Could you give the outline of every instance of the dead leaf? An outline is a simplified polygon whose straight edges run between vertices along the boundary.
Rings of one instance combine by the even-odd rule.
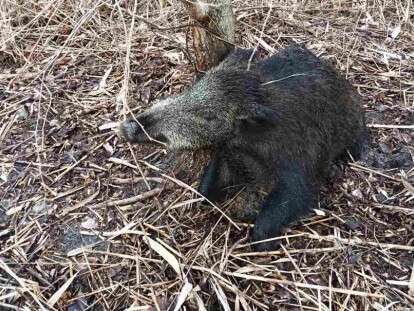
[[[61,297],[71,284],[78,274],[78,272],[75,274],[66,281],[52,296],[48,301],[48,305],[52,307],[56,304],[56,303]]]
[[[174,309],[174,311],[176,311],[180,310],[181,306],[183,305],[193,288],[193,285],[187,281],[186,281],[179,294],[177,298],[177,303]]]
[[[96,229],[98,226],[98,224],[94,218],[90,217],[85,217],[84,221],[81,223],[81,227],[85,229]]]
[[[166,260],[169,265],[175,270],[178,275],[182,278],[180,266],[178,261],[175,256],[162,245],[158,242],[154,240],[149,237],[146,237],[146,241],[150,248],[154,250],[156,252],[165,260]]]

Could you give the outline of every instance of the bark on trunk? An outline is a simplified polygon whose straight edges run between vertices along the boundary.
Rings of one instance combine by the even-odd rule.
[[[234,47],[234,38],[235,34],[234,25],[235,24],[233,11],[231,5],[231,0],[208,0],[203,1],[195,0],[181,0],[186,6],[190,15],[196,22],[199,26],[192,27],[193,41],[197,66],[197,71],[205,71],[219,63]]]

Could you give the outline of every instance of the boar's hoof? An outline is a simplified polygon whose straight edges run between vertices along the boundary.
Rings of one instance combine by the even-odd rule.
[[[280,239],[276,240],[254,244],[252,245],[253,249],[257,252],[272,251],[276,250],[280,247],[281,241]],[[256,223],[252,233],[252,240],[253,242],[257,242],[268,239],[272,238],[265,229]],[[281,234],[277,234],[273,237],[276,237]]]

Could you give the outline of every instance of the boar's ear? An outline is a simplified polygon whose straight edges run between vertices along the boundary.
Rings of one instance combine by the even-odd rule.
[[[250,111],[245,115],[240,116],[237,120],[237,124],[236,126],[238,131],[252,131],[263,130],[266,128],[270,127],[277,122],[278,122],[279,118],[278,114],[273,110],[265,106],[261,105],[254,105]]]
[[[277,122],[279,118],[277,112],[270,108],[263,105],[258,104],[254,106],[251,117],[254,121],[255,122],[265,124],[273,124]]]
[[[252,49],[236,49],[231,52],[228,55],[215,69],[217,70],[224,69],[232,69],[241,68],[246,69],[248,65],[250,58],[252,64],[256,62],[258,59],[257,53]]]

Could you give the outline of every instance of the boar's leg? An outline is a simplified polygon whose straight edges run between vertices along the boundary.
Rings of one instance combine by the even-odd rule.
[[[208,165],[205,169],[200,181],[198,191],[206,198],[213,202],[218,202],[225,198],[226,195],[232,195],[247,185],[249,180],[250,180],[248,172],[246,172],[245,166],[241,160],[239,153],[234,154],[226,149],[222,149],[213,155]]]
[[[218,201],[224,197],[225,193],[224,189],[226,186],[226,184],[222,177],[221,170],[223,160],[217,155],[213,155],[208,165],[205,169],[200,181],[198,190],[200,194],[201,194],[209,200],[213,202]]]
[[[336,162],[347,162],[350,160],[349,153],[355,161],[362,159],[364,159],[367,153],[369,144],[370,136],[367,130],[365,128],[361,130],[361,132],[355,138],[352,143],[347,146],[343,151],[342,153],[337,156],[334,160]]]
[[[252,241],[259,241],[268,239],[279,236],[282,229],[292,222],[298,219],[305,214],[316,205],[318,196],[318,187],[312,183],[313,178],[309,178],[304,171],[297,165],[290,165],[278,171],[278,179],[275,187],[268,196],[263,204],[255,222],[255,226],[253,230]],[[258,251],[267,251],[276,249],[279,244],[278,240],[255,244],[254,248]]]
[[[354,159],[356,161],[364,157],[365,154],[368,148],[369,139],[369,135],[368,131],[364,128],[361,133],[356,139],[352,146],[350,146],[348,150]]]

